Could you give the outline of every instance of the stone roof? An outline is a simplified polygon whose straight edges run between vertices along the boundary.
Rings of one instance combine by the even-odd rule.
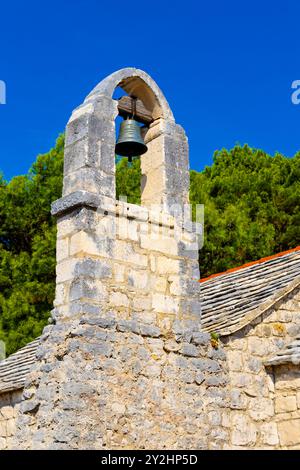
[[[300,284],[300,246],[295,249],[257,261],[201,280],[202,310],[202,329],[209,332],[213,331],[218,333],[222,336],[230,334],[242,328],[294,289]],[[40,341],[39,337],[0,363],[0,393],[3,393],[23,388],[28,373],[31,366],[35,361],[35,354]],[[265,364],[268,365],[279,364],[289,362],[300,364],[300,336]]]
[[[218,332],[221,336],[231,334],[248,324],[286,295],[300,285],[300,247],[266,258],[257,261],[201,280],[202,310],[202,330],[210,332]]]
[[[29,343],[15,353],[11,355],[0,363],[0,393],[4,393],[24,388],[25,381],[29,372],[30,368],[35,361],[35,357],[36,351],[40,341],[40,338],[37,339]]]
[[[270,358],[269,360],[265,361],[265,365],[268,366],[274,365],[272,366],[284,364],[291,363],[295,365],[299,365],[300,363],[300,336],[299,334],[296,338],[283,349],[279,351],[276,355]]]

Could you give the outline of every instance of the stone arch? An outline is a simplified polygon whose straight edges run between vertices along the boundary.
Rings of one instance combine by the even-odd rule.
[[[158,86],[152,78],[143,71],[133,68],[125,68],[113,73],[100,82],[85,99],[82,105],[74,110],[67,126],[66,135],[63,196],[81,190],[115,199],[116,195],[115,186],[115,119],[118,114],[118,102],[112,98],[115,88],[120,86],[129,94],[133,95],[140,99],[151,113],[154,119],[144,137],[149,150],[141,157],[142,179],[142,205],[149,207],[153,204],[160,204],[163,210],[169,212],[172,205],[188,203],[189,177],[188,148],[187,139],[183,129],[175,123],[174,117],[166,99]]]
[[[85,103],[93,102],[97,97],[104,96],[108,98],[112,98],[115,89],[119,86],[130,95],[135,96],[143,102],[145,106],[152,114],[154,120],[161,118],[175,122],[174,117],[169,105],[161,90],[153,79],[145,72],[141,70],[133,68],[124,68],[113,73],[100,82],[85,99]]]

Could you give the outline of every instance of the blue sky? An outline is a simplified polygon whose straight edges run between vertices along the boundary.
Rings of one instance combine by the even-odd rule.
[[[295,1],[253,1],[249,2],[185,0],[136,1],[54,0],[46,3],[29,0],[25,2],[2,2],[0,8],[0,80],[5,80],[7,87],[7,105],[0,105],[0,167],[7,179],[27,171],[37,154],[46,152],[52,147],[58,134],[63,131],[72,109],[80,104],[93,87],[105,76],[122,67],[131,66],[144,69],[155,79],[164,92],[177,120],[185,129],[189,138],[191,167],[200,170],[211,163],[214,150],[224,147],[229,148],[238,143],[260,148],[272,154],[278,151],[290,156],[300,149],[300,106],[291,103],[291,83],[300,78],[299,25],[300,4]]]

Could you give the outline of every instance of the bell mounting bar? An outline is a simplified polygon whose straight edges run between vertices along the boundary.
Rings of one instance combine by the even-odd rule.
[[[148,126],[153,120],[151,113],[146,109],[141,100],[136,99],[136,105],[135,112],[135,120]],[[132,113],[133,105],[132,101],[134,99],[129,96],[122,96],[118,101],[118,105],[119,115],[125,118]]]

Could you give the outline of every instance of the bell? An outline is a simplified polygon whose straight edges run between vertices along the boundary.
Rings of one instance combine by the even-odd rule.
[[[131,162],[133,156],[139,156],[143,154],[147,151],[147,147],[145,144],[141,134],[141,129],[136,120],[132,119],[126,119],[121,123],[119,136],[116,144],[115,151],[117,155],[122,156],[128,157],[128,161]]]

